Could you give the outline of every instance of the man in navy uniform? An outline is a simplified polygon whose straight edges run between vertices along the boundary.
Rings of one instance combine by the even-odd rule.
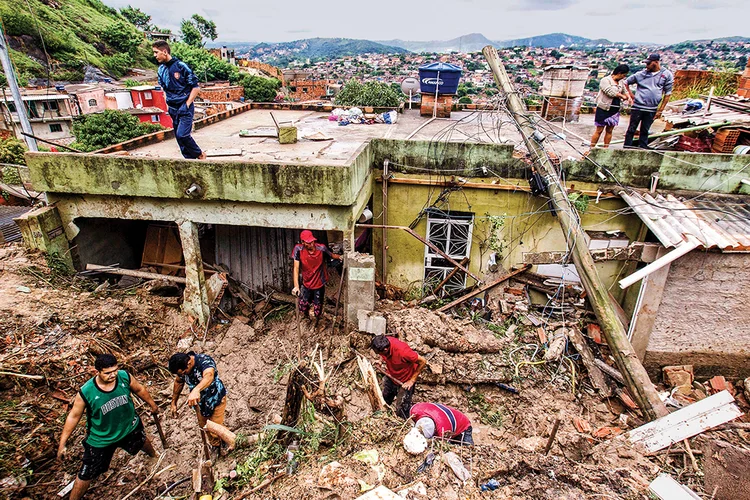
[[[186,63],[171,55],[171,50],[168,43],[160,40],[152,44],[154,57],[160,65],[158,69],[158,80],[160,85],[165,91],[169,114],[173,122],[174,134],[184,159],[205,159],[206,155],[191,136],[194,111],[194,101],[200,90],[197,77]]]

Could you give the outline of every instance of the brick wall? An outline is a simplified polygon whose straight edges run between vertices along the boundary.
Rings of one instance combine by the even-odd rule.
[[[239,101],[241,97],[244,97],[244,88],[241,86],[222,86],[218,87],[201,87],[199,94],[200,98],[210,102]]]
[[[439,95],[437,98],[437,108],[435,108],[435,95],[423,93],[421,96],[421,103],[420,114],[423,116],[432,116],[436,109],[436,116],[440,118],[450,118],[453,102],[453,95]]]
[[[541,116],[546,119],[552,119],[565,117],[566,121],[578,121],[582,103],[583,101],[583,97],[578,97],[570,99],[554,97],[545,97],[545,100],[542,106]]]
[[[332,80],[292,80],[286,83],[289,90],[288,96],[297,101],[315,100],[323,98],[327,95],[327,89],[329,84],[336,83]]]
[[[717,81],[724,76],[713,71],[697,70],[677,70],[674,74],[674,91],[679,93],[693,88],[703,89],[703,92],[708,93],[708,89]],[[737,75],[737,80],[741,88],[740,75]]]
[[[249,68],[256,69],[272,77],[276,78],[282,82],[282,86],[286,85],[282,71],[278,68],[262,62],[251,60],[241,59],[237,61],[237,62],[240,67],[244,67]]]

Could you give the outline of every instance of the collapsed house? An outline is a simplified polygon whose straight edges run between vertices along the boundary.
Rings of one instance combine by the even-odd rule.
[[[166,274],[185,273],[184,310],[205,325],[210,307],[204,264],[223,267],[250,292],[289,291],[292,286],[290,255],[301,229],[312,229],[320,240],[352,252],[356,246],[363,254],[349,253],[345,303],[348,321],[356,321],[358,309],[373,310],[375,281],[409,290],[418,298],[434,293],[450,294],[475,285],[483,274],[497,266],[507,269],[526,263],[552,283],[580,280],[566,250],[565,237],[546,198],[531,194],[529,161],[514,151],[514,130],[495,137],[486,131],[489,118],[501,124],[501,113],[478,111],[444,123],[405,114],[394,124],[336,126],[321,106],[249,104],[196,122],[195,139],[209,154],[208,162],[183,161],[169,131],[152,134],[90,154],[28,153],[30,180],[35,190],[48,193],[49,206],[23,216],[21,224],[29,245],[68,256],[70,265],[82,270],[93,265],[127,268],[153,267]],[[746,291],[736,285],[750,266],[750,209],[746,155],[596,149],[580,161],[558,153],[569,195],[586,202],[578,209],[599,274],[618,306],[637,354],[653,375],[664,365],[689,363],[708,374],[717,367],[730,368],[733,375],[747,376],[749,326]],[[293,125],[300,139],[296,143],[279,145],[269,107],[282,127]],[[617,282],[653,262],[642,278],[623,290]],[[554,298],[536,294],[531,301],[542,310]],[[371,224],[359,224],[370,213],[375,214]]]

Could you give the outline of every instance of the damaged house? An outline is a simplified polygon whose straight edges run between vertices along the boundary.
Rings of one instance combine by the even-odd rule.
[[[150,265],[172,274],[184,265],[187,282],[184,309],[204,323],[209,313],[203,264],[222,265],[251,292],[288,291],[292,288],[290,254],[301,229],[313,230],[321,241],[351,249],[363,231],[373,230],[369,247],[360,249],[375,256],[377,274],[349,272],[349,280],[368,279],[372,291],[375,279],[413,292],[413,297],[427,296],[443,280],[445,294],[471,287],[490,269],[528,264],[552,283],[579,280],[574,266],[566,258],[565,237],[546,198],[530,194],[527,163],[514,154],[514,145],[464,140],[478,126],[476,118],[457,125],[452,140],[428,140],[447,126],[408,114],[393,125],[339,127],[314,107],[288,105],[274,114],[280,123],[294,124],[301,139],[295,144],[279,145],[269,111],[253,103],[197,122],[195,138],[209,153],[208,162],[183,161],[168,130],[89,154],[34,153],[27,155],[33,188],[47,193],[55,223],[47,222],[47,232],[71,247],[72,262],[80,270],[91,264],[135,269]],[[746,291],[737,285],[750,267],[750,209],[744,172],[747,156],[623,150],[593,150],[587,160],[562,160],[568,191],[588,201],[579,211],[599,273],[619,307],[636,351],[652,374],[667,364],[694,364],[697,371],[730,366],[735,375],[747,375],[747,340],[750,333]],[[356,309],[372,308],[372,297],[345,296],[351,322],[356,320]],[[375,215],[372,228],[357,228],[357,222],[367,207]],[[642,278],[621,289],[620,281],[648,264]],[[534,296],[533,302],[543,307],[550,297]],[[350,265],[372,268],[372,260]],[[602,167],[611,174],[603,182]]]

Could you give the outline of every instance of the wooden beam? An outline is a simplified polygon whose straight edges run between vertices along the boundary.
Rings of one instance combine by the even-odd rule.
[[[589,251],[594,262],[611,261],[618,261],[651,262],[655,260],[655,254],[658,249],[663,248],[660,244],[638,242],[634,242],[626,247],[620,247],[601,249],[593,249]],[[544,264],[559,264],[563,262],[568,252],[564,251],[553,251],[549,252],[523,252],[523,259],[524,263],[535,265]]]
[[[472,273],[464,266],[448,255],[433,244],[418,234],[409,227],[401,226],[380,225],[368,224],[357,224],[357,227],[380,229],[397,229],[404,230],[434,251],[439,255],[447,260],[471,277],[478,283],[483,282],[476,275]]]
[[[436,180],[396,177],[392,174],[388,181],[391,184],[417,185],[441,187],[461,187],[475,189],[483,189],[505,191],[514,191],[530,193],[532,189],[527,185],[505,184],[500,184],[473,182],[464,181],[460,180],[454,176],[449,180]],[[600,196],[598,191],[588,190],[579,191],[591,197],[595,197],[599,196],[600,199],[620,199],[619,195],[612,193],[602,193]],[[382,182],[382,177],[378,177],[375,182]]]
[[[437,285],[433,291],[434,294],[438,294],[436,293],[459,271],[459,267],[454,267],[447,275],[444,280]],[[462,266],[466,266],[469,263],[470,259],[467,257],[463,258],[460,263]]]
[[[494,287],[516,275],[521,273],[529,269],[530,265],[525,265],[520,268],[505,275],[489,284],[483,286],[461,297],[438,309],[438,312],[444,312],[459,304],[476,296]]]
[[[102,273],[121,275],[129,276],[152,280],[159,279],[181,284],[186,284],[186,278],[174,276],[128,269],[124,269],[94,264],[86,264],[86,270],[95,271]]]
[[[581,227],[578,215],[572,206],[560,181],[560,177],[540,142],[533,138],[535,134],[539,134],[534,125],[534,118],[530,116],[519,94],[515,91],[495,48],[488,44],[483,51],[499,88],[503,91],[511,118],[516,122],[536,168],[542,176],[548,180],[548,195],[564,234],[582,283],[616,362],[626,380],[626,385],[646,417],[651,420],[667,415],[668,411],[658,394],[646,371],[634,351],[627,338],[627,334],[615,311],[608,292],[598,273],[586,243],[587,239],[585,233]]]

